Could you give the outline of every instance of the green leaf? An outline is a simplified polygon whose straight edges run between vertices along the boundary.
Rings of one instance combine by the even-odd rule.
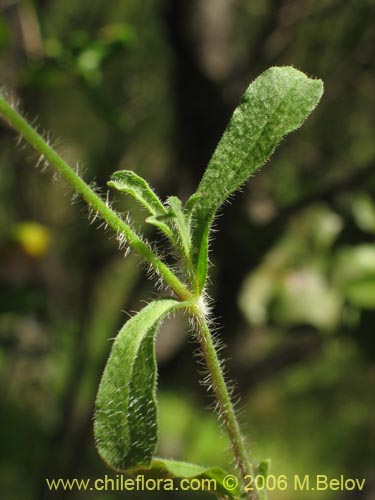
[[[146,218],[146,222],[156,227],[160,230],[171,240],[173,239],[173,235],[169,225],[165,222],[172,217],[171,216],[158,197],[146,181],[146,180],[136,174],[132,171],[126,170],[122,170],[114,173],[107,185],[116,189],[121,192],[129,194],[145,207],[151,215]]]
[[[199,244],[199,246],[195,245],[195,249],[192,248],[192,218],[194,207],[201,197],[201,193],[194,193],[187,201],[185,205],[185,215],[189,229],[190,241],[190,251],[192,262],[193,272],[195,275],[195,282],[198,294],[202,291],[204,287],[206,279],[208,267],[209,232],[209,224],[205,225]]]
[[[177,233],[177,240],[179,241],[183,254],[190,262],[191,240],[190,233],[190,229],[184,214],[182,204],[180,199],[175,196],[171,196],[166,200],[170,207],[170,212],[173,217]]]
[[[188,200],[187,206],[192,206],[193,216],[193,259],[196,264],[202,251],[202,238],[207,232],[217,210],[253,173],[261,167],[273,152],[283,136],[299,127],[318,103],[323,92],[323,84],[321,80],[311,79],[301,72],[291,67],[273,67],[262,74],[248,87],[232,117],[228,126],[211,159],[195,194],[193,202]]]
[[[172,299],[161,299],[151,303],[128,321],[120,331],[115,341],[101,380],[96,400],[95,423],[94,429],[99,454],[108,465],[117,470],[127,470],[131,472],[142,470],[155,470],[176,478],[196,478],[209,480],[205,484],[212,493],[235,498],[238,493],[238,488],[226,489],[224,479],[228,473],[218,467],[204,467],[193,464],[155,457],[153,458],[157,443],[157,406],[155,397],[156,387],[156,365],[154,347],[155,336],[161,321],[166,315],[178,308],[182,308],[185,304]]]
[[[202,234],[197,256],[196,257],[196,276],[198,288],[198,292],[202,291],[205,285],[207,275],[208,267],[208,261],[209,239],[209,231],[210,227],[207,223],[203,228],[203,232]]]
[[[201,196],[201,194],[199,193],[194,193],[194,194],[190,196],[185,205],[185,210],[186,214],[190,217],[195,204],[199,199]]]
[[[271,461],[270,459],[266,459],[258,464],[256,468],[254,473],[255,477],[259,476],[263,476],[264,478],[264,483],[266,486],[266,481],[270,471],[271,465]],[[261,490],[258,490],[258,496],[259,500],[268,500],[267,488],[265,488]]]
[[[115,341],[101,380],[96,400],[95,422],[94,431],[99,453],[102,458],[108,465],[117,470],[121,470],[149,466],[157,444],[157,435],[158,431],[156,394],[156,365],[154,345],[156,333],[163,317],[172,311],[184,306],[185,304],[172,299],[160,299],[152,302],[128,321],[120,331]]]
[[[212,480],[210,482],[213,487],[209,491],[218,495],[225,495],[231,498],[235,498],[239,493],[239,488],[238,486],[232,489],[226,488],[224,479],[229,474],[222,469],[217,467],[205,467],[185,462],[164,459],[156,457],[152,461],[151,468],[166,473],[171,476],[177,478],[185,478],[190,479],[195,478]],[[207,480],[206,485],[208,486],[209,482]]]
[[[107,185],[116,189],[121,192],[124,192],[131,195],[147,209],[152,216],[164,215],[168,213],[165,207],[146,181],[132,171],[126,170],[122,170],[114,173],[111,177],[111,181],[108,182]]]

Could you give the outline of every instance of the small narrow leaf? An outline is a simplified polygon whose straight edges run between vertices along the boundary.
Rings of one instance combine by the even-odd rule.
[[[151,468],[166,473],[170,476],[177,478],[182,478],[193,479],[191,478],[207,479],[212,481],[205,481],[206,486],[211,485],[211,487],[208,491],[220,496],[225,495],[229,498],[235,498],[239,493],[239,486],[229,489],[225,485],[225,479],[229,474],[222,469],[217,467],[205,467],[189,463],[155,457],[152,461]]]
[[[187,201],[185,205],[185,210],[186,214],[190,216],[195,204],[199,199],[201,196],[201,194],[199,193],[194,193]]]
[[[151,303],[128,321],[120,331],[115,341],[101,380],[96,400],[95,422],[94,431],[99,453],[105,462],[114,469],[121,470],[149,466],[157,444],[157,419],[156,386],[156,365],[154,344],[160,321],[169,313],[185,304],[172,299],[160,299]]]
[[[146,181],[146,180],[136,174],[132,171],[126,170],[115,172],[111,177],[111,181],[108,182],[107,185],[116,189],[121,192],[124,192],[131,195],[147,209],[152,216],[160,215],[168,213],[166,209],[158,197]]]
[[[265,488],[258,490],[258,496],[259,500],[268,500],[268,496],[266,487],[267,483],[267,478],[269,475],[270,470],[271,466],[271,461],[270,459],[266,459],[258,464],[254,473],[255,477],[260,476],[264,477],[264,482]],[[258,479],[257,484],[262,484]]]
[[[198,253],[196,257],[196,276],[199,293],[202,291],[205,285],[208,269],[208,261],[209,239],[209,224],[207,223],[203,228]]]
[[[186,220],[181,201],[178,197],[170,196],[167,201],[170,207],[170,213],[174,216],[175,226],[176,227],[178,240],[182,249],[184,255],[190,262],[191,240],[190,233],[190,229],[188,224]]]
[[[273,67],[262,74],[248,87],[209,163],[192,201],[188,200],[187,206],[193,206],[193,257],[196,264],[200,252],[202,238],[210,225],[217,210],[255,171],[261,167],[273,152],[282,137],[299,127],[318,103],[323,92],[323,84],[321,80],[311,79],[301,72],[291,67]]]

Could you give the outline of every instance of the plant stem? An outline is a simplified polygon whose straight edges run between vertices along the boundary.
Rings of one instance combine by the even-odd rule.
[[[197,322],[197,333],[200,344],[209,373],[213,390],[219,407],[220,414],[223,419],[226,429],[230,439],[237,466],[239,470],[244,484],[249,484],[249,477],[254,475],[253,467],[249,459],[231,399],[218,356],[213,340],[205,315],[200,306],[197,304],[190,309]],[[258,500],[258,494],[254,491],[249,491],[247,494],[249,500]]]
[[[108,225],[114,229],[119,234],[124,234],[128,245],[134,250],[141,255],[146,262],[150,264],[157,274],[161,276],[181,300],[187,300],[191,299],[191,294],[186,287],[163,262],[159,259],[148,245],[85,183],[85,182],[74,170],[74,169],[61,158],[56,151],[52,149],[37,131],[27,123],[27,121],[0,95],[0,113],[10,124],[49,164],[53,166],[72,187],[80,194],[90,207],[104,219]]]

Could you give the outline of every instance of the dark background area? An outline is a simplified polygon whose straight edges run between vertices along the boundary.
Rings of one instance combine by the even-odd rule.
[[[373,30],[375,3],[371,0],[147,0],[141,1],[55,0],[24,1],[0,0],[0,81],[20,103],[21,109],[69,162],[80,166],[85,179],[105,190],[111,173],[124,167],[145,177],[162,198],[175,193],[185,201],[195,188],[237,102],[251,80],[272,65],[292,65],[325,81],[325,97],[303,127],[281,143],[271,161],[225,206],[217,220],[211,255],[211,291],[228,369],[228,377],[236,381],[241,400],[238,406],[244,431],[256,460],[271,457],[273,474],[312,474],[367,478],[366,492],[270,492],[270,500],[369,499],[374,492],[374,417],[375,235]],[[100,477],[109,472],[96,454],[92,433],[92,413],[97,384],[114,336],[127,317],[123,311],[135,311],[158,292],[134,256],[123,258],[111,233],[90,225],[83,202],[72,199],[72,191],[48,169],[44,176],[34,167],[38,159],[27,145],[17,144],[15,134],[2,122],[0,126],[0,373],[1,397],[0,497],[5,500],[39,500],[53,498],[167,498],[167,494],[48,492],[44,478]],[[188,340],[185,321],[179,318],[165,324],[158,338],[160,414],[160,455],[227,467],[230,457],[227,440],[218,427],[197,371],[196,345]],[[117,209],[135,211],[135,225],[144,226],[144,213],[123,197],[110,193]],[[204,498],[204,493],[172,495],[177,499]],[[148,229],[151,240],[158,237]]]

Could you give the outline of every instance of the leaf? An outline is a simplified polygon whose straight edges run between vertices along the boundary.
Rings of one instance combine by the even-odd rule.
[[[211,484],[216,486],[210,490],[213,493],[229,496],[230,499],[236,497],[239,493],[239,487],[231,489],[226,489],[224,479],[229,474],[222,469],[217,467],[205,467],[189,463],[155,457],[152,461],[151,468],[166,473],[171,476],[177,478],[185,478],[190,479],[195,478],[212,480]]]
[[[212,157],[194,196],[194,202],[188,201],[187,206],[193,205],[193,258],[195,265],[202,252],[202,238],[206,235],[218,208],[257,170],[261,167],[273,152],[283,136],[299,127],[318,103],[323,92],[323,84],[321,80],[311,79],[301,72],[291,67],[273,67],[262,74],[248,87],[232,117],[227,128]]]
[[[207,275],[208,267],[208,261],[209,239],[209,226],[210,225],[206,224],[203,229],[203,234],[202,232],[198,253],[196,260],[196,276],[198,288],[198,291],[201,292],[205,285]]]
[[[201,194],[199,193],[194,193],[194,194],[190,196],[185,205],[185,210],[187,215],[190,216],[195,204],[199,199],[201,196]]]
[[[190,262],[191,240],[190,233],[190,229],[185,217],[182,206],[181,200],[175,196],[170,196],[167,201],[170,207],[170,213],[173,215],[177,232],[177,240],[179,241],[183,254]]]
[[[114,172],[111,178],[112,180],[107,183],[108,186],[131,195],[148,210],[151,215],[146,218],[146,222],[156,227],[160,230],[171,240],[173,239],[173,235],[171,229],[165,221],[171,218],[161,201],[146,181],[146,180],[136,174],[132,171],[126,170]]]
[[[108,465],[117,470],[127,470],[131,472],[142,470],[156,470],[177,478],[195,478],[211,480],[206,485],[214,485],[210,492],[226,495],[230,498],[235,498],[239,488],[226,489],[224,479],[228,473],[218,467],[204,467],[189,463],[153,457],[157,443],[157,408],[155,396],[156,388],[156,365],[154,347],[155,336],[161,321],[171,311],[184,307],[184,303],[171,299],[161,299],[151,303],[128,321],[120,331],[115,341],[101,380],[96,400],[95,423],[94,430],[99,454]]]
[[[194,193],[187,201],[185,205],[185,215],[189,229],[190,241],[190,255],[192,260],[193,274],[195,274],[195,282],[198,294],[203,290],[205,283],[207,274],[208,266],[209,233],[209,225],[207,224],[204,228],[199,245],[198,250],[196,245],[194,252],[192,246],[192,217],[194,208],[197,202],[201,197],[201,193]],[[194,263],[195,265],[195,273],[194,270]]]
[[[173,299],[161,299],[152,302],[128,321],[120,331],[115,340],[100,383],[96,400],[95,422],[94,431],[99,453],[103,460],[114,469],[119,470],[149,466],[157,444],[157,435],[158,431],[156,394],[156,365],[154,343],[158,328],[163,317],[172,311],[185,305]]]
[[[270,459],[266,459],[258,464],[255,471],[254,475],[255,477],[259,476],[263,476],[264,478],[264,483],[266,486],[266,481],[270,471],[271,465],[271,461]],[[259,500],[268,500],[267,488],[265,488],[261,490],[258,490],[258,496]]]
[[[111,181],[108,182],[107,185],[116,189],[121,192],[124,192],[131,195],[147,209],[152,216],[163,215],[167,214],[167,211],[165,207],[146,181],[146,180],[129,170],[122,170],[114,173],[111,177]]]

